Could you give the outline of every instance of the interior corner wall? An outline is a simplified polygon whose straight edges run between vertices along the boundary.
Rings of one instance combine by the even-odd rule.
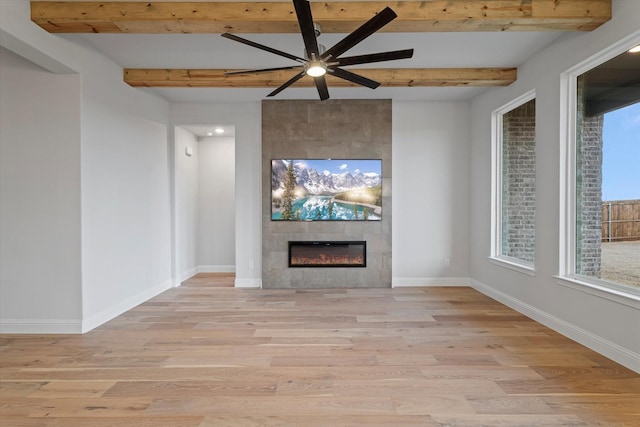
[[[469,246],[468,237],[470,216],[474,214],[469,209],[470,115],[470,104],[466,102],[406,102],[393,101],[393,167],[394,171],[393,196],[393,286],[404,286],[447,285],[460,286],[469,284]]]
[[[79,65],[83,79],[82,116],[82,242],[83,330],[88,331],[173,286],[172,267],[172,197],[171,176],[173,153],[169,138],[169,102],[126,85],[122,80],[122,67],[82,43],[72,46],[77,49]]]
[[[175,127],[174,133],[175,193],[175,245],[176,285],[198,273],[197,249],[198,235],[199,183],[199,161],[200,153],[197,137],[190,132],[180,127]],[[187,149],[190,150],[191,155],[187,155]]]
[[[236,212],[235,199],[235,139],[231,137],[217,137],[200,137],[198,143],[198,182],[197,259],[198,271],[203,272],[235,272],[235,236],[236,232],[235,221]]]
[[[633,37],[640,38],[637,18],[640,14],[640,2],[633,0],[613,0],[613,19],[592,32],[567,35],[534,56],[519,68],[517,82],[508,87],[488,91],[473,100],[471,110],[472,131],[471,162],[470,221],[471,275],[476,288],[568,336],[640,372],[640,310],[635,301],[624,305],[620,300],[581,286],[561,286],[556,278],[560,268],[560,189],[563,178],[559,171],[563,160],[560,156],[562,144],[568,143],[561,138],[561,119],[567,113],[561,110],[561,74],[624,39]],[[536,92],[536,229],[535,275],[531,276],[491,263],[489,259],[491,242],[491,113],[534,88]]]
[[[76,333],[81,331],[82,309],[81,291],[80,164],[81,131],[80,127],[81,89],[80,76],[76,74],[58,75],[49,72],[13,53],[0,47],[0,195],[0,331],[5,332],[45,332]]]
[[[120,112],[117,108],[85,97],[83,104],[82,183],[82,247],[83,269],[83,307],[86,329],[90,329],[149,299],[172,286],[171,267],[171,198],[167,125],[153,120]]]
[[[392,189],[391,100],[336,100],[318,101],[297,100],[293,101],[262,101],[262,230],[263,238],[262,255],[263,269],[262,280],[264,288],[391,287],[391,237],[392,215],[391,193]],[[324,159],[382,159],[382,221],[271,221],[271,159]],[[289,240],[300,240],[367,241],[367,266],[363,268],[289,268],[287,258]]]

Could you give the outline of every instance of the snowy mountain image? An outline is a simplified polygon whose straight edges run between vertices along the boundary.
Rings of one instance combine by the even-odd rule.
[[[381,160],[291,160],[280,159],[272,161],[271,187],[272,191],[272,220],[301,220],[305,221],[322,220],[380,220],[382,207],[381,198]]]

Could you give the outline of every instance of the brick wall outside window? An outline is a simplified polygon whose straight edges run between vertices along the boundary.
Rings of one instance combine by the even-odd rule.
[[[584,79],[582,75],[578,80],[578,104],[576,121],[577,125],[576,138],[576,255],[576,273],[587,276],[600,277],[601,263],[602,209],[602,159],[604,115],[589,117],[585,114],[584,95]]]
[[[535,98],[503,115],[502,174],[502,231],[501,254],[533,264],[534,260],[535,240]]]

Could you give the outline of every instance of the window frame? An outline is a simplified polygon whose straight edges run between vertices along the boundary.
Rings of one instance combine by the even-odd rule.
[[[561,73],[560,102],[561,111],[560,122],[560,156],[559,227],[559,271],[555,277],[558,284],[564,286],[636,308],[640,308],[640,291],[628,286],[596,278],[576,274],[576,254],[577,250],[576,221],[577,209],[576,202],[577,118],[577,80],[579,76],[627,51],[640,43],[640,30],[605,49],[566,71]]]
[[[491,243],[489,261],[494,264],[531,276],[535,276],[535,255],[533,264],[517,258],[511,257],[502,254],[503,222],[503,146],[504,142],[503,133],[503,116],[513,110],[536,98],[536,92],[534,88],[492,112],[491,121],[491,138],[492,142],[491,149]],[[534,242],[534,255],[535,253],[535,240]]]

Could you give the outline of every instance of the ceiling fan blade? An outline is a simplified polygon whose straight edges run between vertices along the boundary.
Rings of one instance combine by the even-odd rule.
[[[320,100],[324,100],[329,99],[329,94],[327,85],[326,80],[324,76],[314,77],[315,84],[319,94]]]
[[[273,68],[257,69],[253,69],[241,70],[226,72],[223,74],[228,75],[253,74],[267,72],[286,70],[295,69],[299,69],[303,67],[302,65],[295,65],[297,66],[277,67]]]
[[[273,48],[257,43],[230,33],[224,33],[220,36],[260,49],[281,56],[303,63],[307,61],[302,58],[296,56]]]
[[[327,72],[337,77],[350,81],[354,83],[374,89],[380,86],[380,83],[362,76],[356,74],[336,67],[328,67]]]
[[[308,0],[293,0],[293,2],[304,43],[308,58],[312,59],[312,54],[319,59],[319,50],[315,30],[310,4]]]
[[[272,92],[267,95],[269,97],[275,96],[276,95],[300,79],[307,73],[304,70],[299,73],[286,82],[284,83]]]
[[[344,66],[378,62],[412,58],[414,50],[412,49],[407,49],[405,50],[400,50],[364,55],[348,57],[339,58],[335,60],[338,66]]]
[[[396,13],[388,7],[387,7],[372,18],[325,52],[322,56],[322,59],[329,61],[333,58],[337,58],[343,53],[350,49],[397,17]]]

